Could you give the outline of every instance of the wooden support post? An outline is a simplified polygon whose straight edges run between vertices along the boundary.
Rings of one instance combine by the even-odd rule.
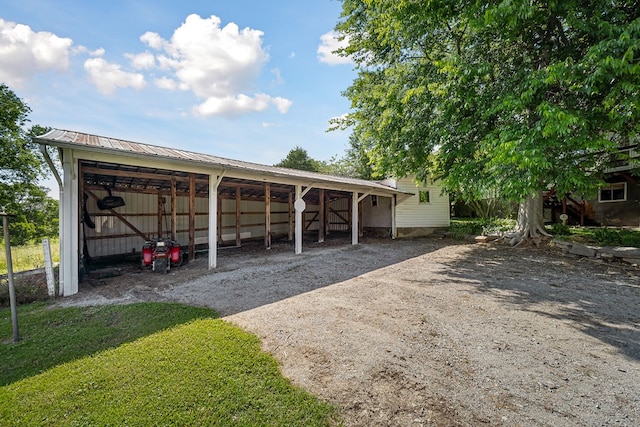
[[[174,176],[171,183],[171,239],[175,241],[177,238],[177,199],[176,180]]]
[[[325,222],[325,236],[329,235],[331,233],[330,218],[330,209],[331,211],[330,203],[331,199],[329,190],[327,191],[325,195],[325,216],[324,214]]]
[[[293,193],[289,192],[288,199],[288,220],[289,224],[288,231],[288,241],[292,241],[293,240],[294,232],[294,214],[293,197]]]
[[[219,230],[218,225],[218,217],[219,201],[218,188],[223,178],[224,170],[219,176],[215,175],[209,175],[208,180],[209,207],[208,224],[209,229],[208,242],[208,267],[210,270],[217,268],[217,250],[218,234]]]
[[[222,204],[222,199],[220,195],[218,193],[217,198],[217,227],[218,225],[217,232],[217,240],[218,244],[222,244],[223,240],[222,239],[222,209],[223,211]],[[217,191],[217,186],[216,188],[216,193]]]
[[[295,206],[295,254],[302,254],[302,246],[303,240],[302,236],[303,228],[302,220],[303,220],[302,216],[304,209],[299,209],[304,207],[304,202],[302,198],[302,185],[296,185],[295,188],[296,197]]]
[[[236,246],[241,246],[241,187],[238,185],[236,188],[235,214],[235,220],[236,242]]]
[[[190,262],[195,259],[195,221],[196,217],[195,178],[195,174],[191,173],[189,176],[189,227],[188,235],[189,237],[188,250],[188,261]],[[214,193],[213,199],[218,200]],[[212,197],[211,193],[209,197]]]
[[[319,204],[318,227],[318,242],[322,244],[325,240],[325,225],[326,227],[325,220],[325,190],[320,188],[319,193]]]
[[[359,212],[358,206],[359,202],[358,201],[358,193],[359,192],[355,191],[352,193],[352,197],[350,205],[351,207],[351,222],[352,240],[352,244],[354,245],[358,244],[358,240],[359,234],[358,230],[359,228],[359,223],[358,219],[359,217],[358,210]]]
[[[358,202],[358,232],[359,238],[363,237],[363,217],[362,200]]]
[[[157,195],[157,232],[158,238],[160,241],[163,237],[163,210],[164,206],[162,198],[163,198],[162,194],[163,193],[159,191]]]
[[[396,212],[396,207],[397,203],[396,196],[395,193],[391,198],[391,237],[392,239],[396,239],[397,235],[397,231]]]
[[[78,243],[79,253],[81,257],[84,256],[86,261],[89,262],[89,253],[86,232],[87,227],[84,224],[84,199],[85,193],[84,186],[85,182],[84,175],[84,170],[80,164],[79,169],[78,194],[79,194],[78,201],[78,212],[80,213],[78,216],[80,221],[78,225]]]
[[[271,200],[270,183],[266,182],[265,185],[265,194],[264,198],[265,208],[265,249],[271,249]]]

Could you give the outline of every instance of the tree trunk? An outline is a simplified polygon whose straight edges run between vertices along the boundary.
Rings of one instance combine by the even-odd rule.
[[[516,229],[513,235],[510,236],[510,245],[519,245],[526,242],[531,241],[538,244],[542,236],[551,237],[546,231],[544,227],[544,222],[542,212],[542,199],[541,194],[534,196],[529,196],[525,201],[520,203],[518,213]]]

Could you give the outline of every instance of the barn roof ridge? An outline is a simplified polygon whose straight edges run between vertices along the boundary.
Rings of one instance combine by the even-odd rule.
[[[280,167],[222,157],[210,154],[196,152],[179,148],[168,147],[110,137],[63,129],[54,128],[45,134],[35,137],[34,141],[43,145],[51,145],[63,147],[77,147],[101,151],[122,153],[124,151],[138,156],[149,157],[156,157],[187,162],[192,162],[254,172],[263,172],[285,177],[313,179],[350,185],[367,186],[392,192],[403,193],[390,185],[389,181],[384,182],[339,176],[327,174]]]

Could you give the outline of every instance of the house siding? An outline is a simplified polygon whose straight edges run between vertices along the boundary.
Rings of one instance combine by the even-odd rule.
[[[396,223],[399,237],[408,236],[430,234],[434,229],[448,227],[450,224],[450,206],[448,194],[442,192],[442,187],[436,183],[417,185],[412,178],[403,178],[396,181],[396,188],[401,191],[409,192],[415,194],[397,205],[396,212]],[[420,203],[419,196],[420,191],[429,191],[429,203]]]
[[[610,183],[622,182],[626,182],[627,186],[626,201],[622,201],[600,202],[596,199],[589,202],[593,209],[595,221],[602,226],[623,226],[640,227],[640,186],[635,180],[611,179]]]

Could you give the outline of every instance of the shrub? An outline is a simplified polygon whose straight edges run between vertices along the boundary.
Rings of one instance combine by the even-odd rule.
[[[457,219],[451,221],[450,231],[453,233],[453,238],[460,239],[470,235],[484,235],[500,233],[513,230],[515,226],[515,220],[496,218],[478,218],[468,219]]]
[[[551,230],[550,229],[552,235],[559,236],[567,236],[572,234],[571,229],[568,225],[560,223],[555,223],[550,226]]]

